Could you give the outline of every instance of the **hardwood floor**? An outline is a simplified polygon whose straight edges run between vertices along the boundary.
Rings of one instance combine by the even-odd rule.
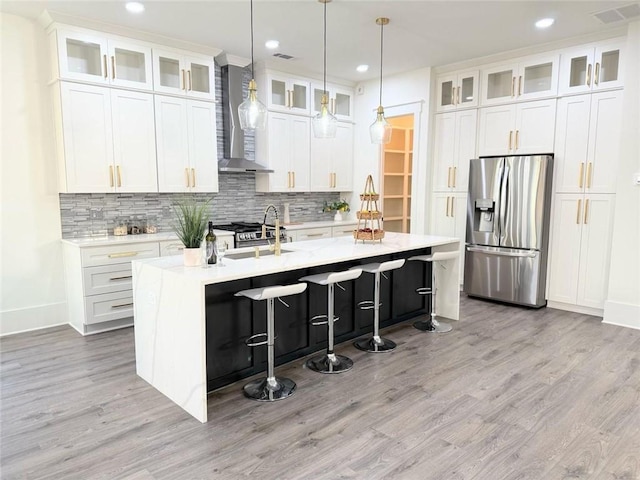
[[[72,328],[62,327],[11,336],[1,339],[1,479],[217,479],[274,478],[287,479],[552,480],[557,479],[640,480],[640,331],[602,324],[599,318],[548,309],[531,310],[462,298],[461,319],[451,333],[440,335],[421,333],[405,322],[382,332],[399,344],[396,352],[374,355],[358,351],[350,344],[336,347],[356,362],[352,371],[331,377],[306,370],[300,360],[277,368],[276,373],[296,380],[299,389],[292,398],[271,404],[256,403],[241,396],[241,382],[209,395],[209,424],[201,424],[135,375],[133,328],[81,338]]]

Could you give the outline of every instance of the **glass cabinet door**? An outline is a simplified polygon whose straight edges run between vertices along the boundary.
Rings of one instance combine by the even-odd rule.
[[[109,83],[109,77],[107,61],[107,43],[106,39],[74,32],[57,31],[58,36],[59,74],[60,78],[80,80],[102,83]]]
[[[116,85],[149,90],[152,90],[151,59],[151,50],[150,48],[129,43],[111,41],[109,44],[109,62],[110,80],[111,84]]]
[[[456,88],[455,101],[458,107],[473,107],[478,105],[478,79],[479,75],[477,71],[463,73],[458,75],[458,84]]]
[[[153,73],[154,83],[153,87],[155,91],[169,93],[185,95],[185,91],[186,80],[186,71],[180,55],[172,52],[167,52],[153,49]]]
[[[562,57],[559,93],[584,93],[599,89],[623,87],[622,71],[620,67],[622,58],[624,41],[614,40],[603,43],[572,50]]]
[[[621,46],[622,41],[596,47],[594,58],[595,62],[593,84],[593,89],[619,87],[623,86],[622,71],[619,67],[622,65],[621,60],[622,51]]]
[[[552,55],[550,56],[534,58],[521,63],[519,67],[516,92],[516,97],[521,100],[553,96],[557,94],[558,73],[559,55]]]
[[[336,90],[334,95],[332,99],[332,113],[339,119],[352,119],[352,96],[350,93],[342,92]]]
[[[204,59],[187,58],[185,61],[186,67],[186,88],[188,96],[195,97],[213,99],[215,95],[214,66],[213,60],[209,61]]]
[[[289,93],[287,89],[287,85],[285,80],[274,78],[270,78],[270,84],[269,107],[277,109],[284,109],[288,108],[289,97]]]
[[[483,71],[483,104],[501,103],[508,100],[515,98],[516,92],[516,78],[517,66],[511,65],[495,67],[494,68]]]
[[[305,83],[299,82],[291,82],[290,87],[290,99],[289,108],[293,110],[307,111],[308,113],[310,107],[308,99],[309,97],[309,85]]]
[[[309,114],[311,110],[310,99],[310,92],[311,88],[309,82],[300,81],[280,76],[268,75],[268,82],[269,91],[268,100],[268,108],[275,110],[290,113],[295,112]],[[313,100],[315,104],[317,96],[318,109],[321,100],[322,90],[318,89],[320,91],[315,91]]]
[[[454,98],[456,85],[456,75],[438,76],[437,83],[437,103],[436,107],[437,111],[442,111],[451,110],[455,108]]]

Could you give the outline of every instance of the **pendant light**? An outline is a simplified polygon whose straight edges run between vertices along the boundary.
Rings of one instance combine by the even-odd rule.
[[[323,95],[321,101],[321,105],[320,112],[313,118],[312,123],[314,135],[317,138],[333,138],[336,136],[337,128],[337,120],[335,116],[331,114],[328,108],[328,97],[326,85],[326,5],[332,0],[318,0],[319,2],[324,4],[324,25],[323,30],[324,34],[323,39],[323,69],[324,73],[323,78]]]
[[[387,144],[391,139],[392,127],[384,116],[384,109],[382,105],[382,87],[383,83],[382,76],[383,54],[383,27],[389,23],[389,18],[381,17],[376,19],[376,24],[380,26],[380,76],[379,99],[379,104],[377,111],[376,120],[370,125],[370,132],[371,142],[375,144]]]
[[[253,22],[253,0],[250,1],[251,31],[251,79],[248,88],[248,95],[245,101],[239,105],[238,110],[240,125],[241,129],[245,131],[250,131],[256,129],[263,130],[266,126],[266,107],[257,99],[257,88],[254,75],[254,55]]]

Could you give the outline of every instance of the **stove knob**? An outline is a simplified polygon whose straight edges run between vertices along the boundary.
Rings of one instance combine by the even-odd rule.
[[[245,236],[244,233],[238,233],[238,236],[239,240],[245,240]]]
[[[252,240],[255,240],[257,238],[256,233],[252,233],[248,234]]]

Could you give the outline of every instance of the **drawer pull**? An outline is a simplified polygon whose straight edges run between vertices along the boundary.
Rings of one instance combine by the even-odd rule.
[[[130,275],[128,276],[113,277],[108,280],[110,281],[115,281],[120,280],[131,279],[132,277],[132,275]]]
[[[109,254],[108,257],[111,258],[118,258],[127,257],[136,256],[140,253],[138,252],[120,252],[122,253],[117,253]]]
[[[133,302],[130,303],[114,305],[111,306],[112,309],[121,308],[131,307],[133,306]]]
[[[317,237],[325,235],[324,233],[313,233],[309,234],[306,234],[307,237]]]

